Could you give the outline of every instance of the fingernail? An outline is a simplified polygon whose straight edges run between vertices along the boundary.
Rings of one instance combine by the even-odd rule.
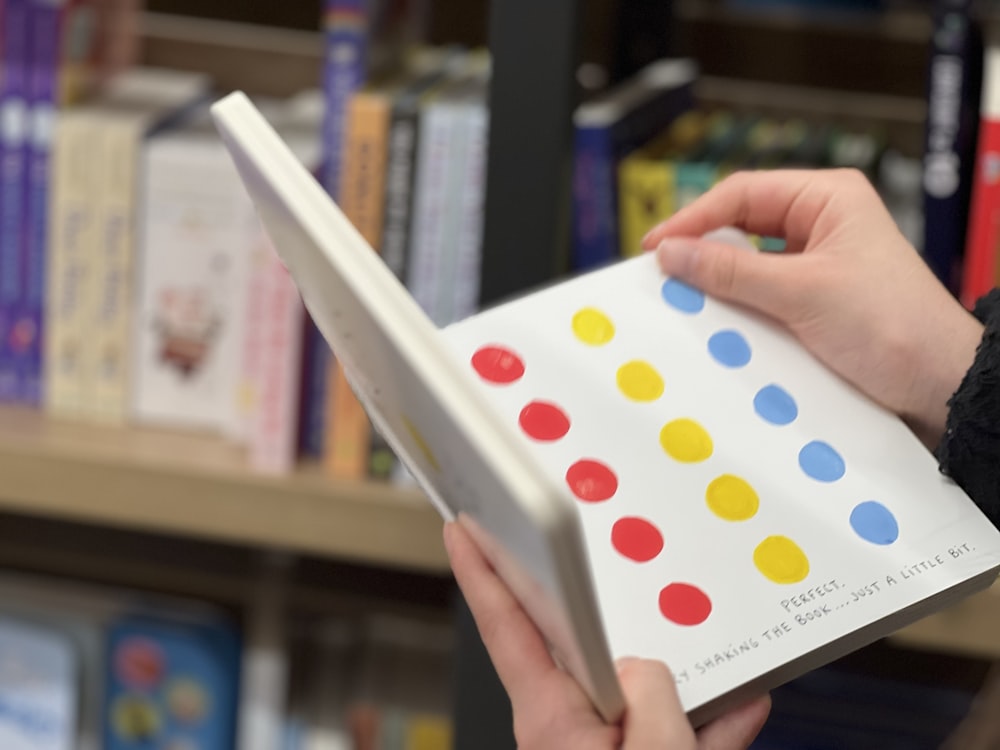
[[[660,243],[657,250],[662,260],[667,264],[673,273],[685,269],[697,250],[697,245],[691,240],[679,238],[667,238]]]
[[[639,657],[631,656],[624,656],[615,660],[616,671],[620,673],[636,662],[640,661]]]
[[[652,249],[649,244],[655,233],[657,229],[653,228],[655,229],[648,231],[641,240],[640,243],[641,246],[646,249]]]

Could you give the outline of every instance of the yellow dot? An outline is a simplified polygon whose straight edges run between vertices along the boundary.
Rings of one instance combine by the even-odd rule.
[[[693,463],[703,461],[710,457],[713,451],[713,443],[707,431],[696,422],[690,419],[683,418],[672,421],[664,426],[660,434],[660,442],[666,453],[676,460],[685,463]]]
[[[809,572],[809,562],[805,554],[795,542],[785,536],[770,536],[758,545],[754,552],[754,563],[764,576],[775,583],[784,584],[791,584],[798,583],[805,579]]]
[[[710,483],[706,491],[706,501],[709,508],[722,519],[730,521],[744,521],[750,519],[757,513],[759,506],[759,498],[756,492],[750,484],[741,478],[734,475],[725,474],[718,477]]]
[[[617,377],[618,386],[624,395],[632,400],[645,402],[657,400],[664,392],[664,383],[662,378],[653,366],[643,361],[636,360],[625,364],[618,370]]]
[[[427,442],[419,431],[408,418],[403,417],[402,420],[411,437],[419,449],[423,454],[425,459],[436,471],[440,471],[440,466],[435,456]]]
[[[598,346],[608,343],[614,337],[615,327],[611,320],[603,313],[595,308],[583,308],[575,314],[572,323],[574,333],[578,339],[589,345]]]

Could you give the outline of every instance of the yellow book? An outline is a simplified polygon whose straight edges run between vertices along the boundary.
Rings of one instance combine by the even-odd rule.
[[[347,110],[344,139],[344,153],[340,191],[340,204],[344,213],[373,248],[380,249],[383,220],[387,155],[393,96],[392,87],[362,89],[351,97]],[[363,408],[354,396],[339,362],[332,360],[329,368],[326,453],[324,463],[329,473],[337,478],[360,479],[367,475],[372,428]]]
[[[703,136],[708,116],[698,111],[691,111],[680,116],[664,133],[649,144],[634,151],[624,158],[618,168],[621,253],[625,258],[641,254],[641,239],[655,225],[668,217],[677,209],[676,188],[676,164],[674,158]]]
[[[93,282],[93,262],[96,249],[96,218],[102,150],[93,142],[93,113],[85,110],[68,110],[61,115],[54,134],[52,184],[50,203],[45,310],[46,320],[44,390],[44,406],[50,414],[60,417],[81,417],[86,405],[83,367],[86,344],[86,304],[91,295],[87,289]]]
[[[411,717],[407,728],[405,750],[449,750],[452,746],[452,724],[446,717],[420,714]]]

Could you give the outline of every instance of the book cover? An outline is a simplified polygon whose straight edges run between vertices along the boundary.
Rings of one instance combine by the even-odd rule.
[[[131,418],[140,423],[233,434],[241,423],[238,398],[247,291],[248,233],[254,226],[247,197],[220,144],[196,117],[186,128],[168,130],[145,141],[140,165],[140,228],[137,267],[136,306],[133,320]]]
[[[237,631],[225,623],[176,620],[145,615],[127,615],[111,623],[107,636],[105,675],[107,687],[104,711],[105,750],[134,750],[175,746],[184,742],[208,750],[229,750],[235,743],[240,666],[241,640]]]
[[[956,295],[959,291],[973,179],[982,86],[983,44],[977,21],[972,17],[972,0],[941,0],[933,6],[933,28],[927,80],[928,111],[923,164],[924,220],[923,256],[940,281]]]
[[[689,59],[667,59],[652,63],[631,78],[578,108],[574,114],[573,221],[572,269],[585,270],[619,257],[619,207],[617,170],[621,160],[629,152],[647,142],[669,125],[673,118],[693,107],[693,84],[697,75],[697,66]]]
[[[6,750],[75,750],[81,686],[78,658],[73,642],[62,633],[44,627],[37,623],[0,614],[0,745]]]

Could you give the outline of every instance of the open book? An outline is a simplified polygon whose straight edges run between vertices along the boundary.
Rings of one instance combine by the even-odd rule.
[[[935,460],[899,420],[868,400],[817,363],[791,336],[764,319],[719,302],[661,274],[651,256],[642,256],[546,287],[439,331],[243,95],[236,92],[214,106],[214,117],[273,242],[372,419],[445,519],[459,517],[547,638],[556,660],[580,682],[604,717],[615,721],[624,707],[612,658],[629,655],[662,659],[672,668],[692,723],[702,724],[731,705],[860,647],[993,582],[1000,565],[1000,534],[962,491],[938,472]]]

